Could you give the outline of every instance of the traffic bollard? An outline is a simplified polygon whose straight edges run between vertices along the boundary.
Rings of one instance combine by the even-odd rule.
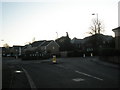
[[[91,54],[91,58],[93,56],[92,52]]]
[[[57,63],[56,56],[54,54],[52,61],[53,63]]]
[[[83,54],[83,57],[85,57],[85,54]]]

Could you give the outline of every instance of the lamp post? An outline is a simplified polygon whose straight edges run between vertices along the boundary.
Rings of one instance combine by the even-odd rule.
[[[98,32],[100,35],[100,30],[99,26],[100,24],[98,20],[98,13],[95,14],[94,12],[92,15],[96,15],[97,19],[97,20]]]
[[[96,15],[97,17],[97,25],[98,23],[98,13],[95,14],[94,12],[92,15]]]
[[[56,32],[57,36],[57,40],[58,38],[58,32]]]

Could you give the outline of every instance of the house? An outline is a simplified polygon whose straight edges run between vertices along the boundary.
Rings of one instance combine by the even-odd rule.
[[[119,27],[112,30],[115,34],[115,47],[116,49],[120,49],[120,25]]]
[[[114,48],[114,38],[112,36],[100,34],[94,34],[96,35],[89,36],[82,39],[73,38],[71,41],[71,42],[74,46],[74,50],[79,52],[83,52],[88,54],[89,56],[91,52],[92,53],[93,53],[97,55],[97,52],[102,49],[107,48]]]
[[[3,57],[6,56],[7,52],[6,54],[6,48],[4,47],[2,47],[2,55]]]
[[[77,39],[75,36],[71,41],[71,42],[74,46],[74,48],[78,50],[82,49],[82,45],[84,44],[85,40],[83,39]]]
[[[44,40],[40,41],[36,41],[28,45],[25,45],[23,49],[23,56],[22,54],[23,58],[32,59],[39,59],[45,57],[43,58],[47,58],[51,55],[54,54],[58,54],[59,52],[59,46],[55,41],[51,40],[49,41]]]
[[[44,53],[57,54],[59,53],[59,47],[60,47],[55,41],[51,40],[45,42],[40,46],[42,47],[40,47],[42,52]]]
[[[12,47],[2,47],[2,55],[3,57],[10,56],[11,56],[11,51]]]
[[[41,40],[43,41],[36,41],[30,44],[31,47],[28,48],[32,51],[38,51],[36,52],[40,51],[40,48],[42,44],[46,42],[46,40]]]
[[[85,46],[91,46],[96,49],[103,48],[111,48],[111,46],[110,45],[113,40],[113,37],[111,36],[100,34],[96,34],[88,37],[83,38],[85,39]]]
[[[32,43],[25,45],[23,49],[23,53],[25,53],[27,51],[33,51],[31,52],[35,51],[38,51],[38,47],[42,46],[40,45],[42,44],[47,40],[43,40],[41,41],[36,41]]]
[[[13,45],[13,46],[10,51],[11,55],[12,56],[13,56],[17,57],[22,55],[22,50],[23,46],[17,45]]]
[[[31,59],[34,59],[34,57],[39,56],[39,58],[43,56],[41,51],[40,48],[41,44],[42,44],[47,40],[43,40],[41,41],[36,41],[32,43],[25,45],[23,49],[22,58],[26,57],[28,57],[26,58],[31,57]]]

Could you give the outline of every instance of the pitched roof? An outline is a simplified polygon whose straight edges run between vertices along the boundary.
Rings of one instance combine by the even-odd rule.
[[[17,45],[13,45],[13,47],[22,47],[24,46]]]
[[[78,44],[82,43],[80,44],[84,43],[84,39],[80,39],[74,38],[71,40],[71,43]]]
[[[23,48],[24,46],[17,45],[13,45],[13,47],[11,48],[18,49],[19,47]]]
[[[84,41],[93,40],[96,38],[98,38],[102,40],[107,40],[105,41],[110,40],[114,39],[113,38],[112,36],[100,34],[96,34],[94,35],[83,38],[86,40]]]
[[[119,30],[120,32],[120,26],[116,28],[111,31],[116,31],[117,30],[118,31]]]
[[[32,47],[37,47],[42,44],[42,43],[46,41],[47,40],[43,40],[41,41],[36,41],[31,44]]]
[[[52,41],[54,40],[52,40],[44,42],[41,46],[46,46]]]

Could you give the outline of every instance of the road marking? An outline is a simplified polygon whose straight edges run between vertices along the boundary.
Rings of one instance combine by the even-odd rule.
[[[26,75],[28,80],[31,87],[31,89],[37,89],[32,79],[28,73],[24,68],[22,68]]]
[[[22,71],[18,70],[16,70],[15,73],[22,73]]]
[[[75,71],[77,73],[82,74],[86,76],[94,78],[98,80],[103,81],[103,79],[96,77],[95,76],[84,73],[83,72]],[[63,68],[68,69],[68,68],[61,65],[57,65],[58,67],[62,67]]]
[[[76,82],[84,81],[84,79],[80,78],[74,78],[76,79],[71,79]]]
[[[81,74],[82,74],[86,76],[94,78],[102,81],[103,79],[90,75],[82,72],[76,71],[74,72]]]

